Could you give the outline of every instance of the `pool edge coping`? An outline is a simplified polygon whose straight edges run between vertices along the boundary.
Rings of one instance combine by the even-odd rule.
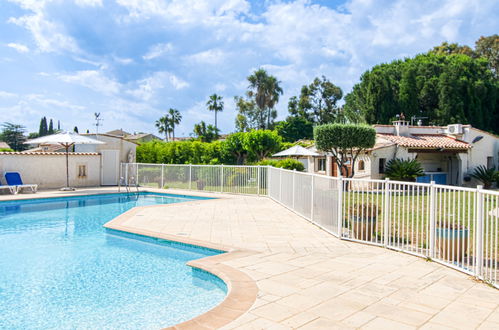
[[[149,208],[166,207],[176,204],[160,204],[154,205],[135,207],[121,214],[103,225],[103,227],[124,232],[182,243],[216,250],[225,251],[225,253],[194,260],[187,262],[188,266],[206,271],[220,278],[227,286],[227,295],[221,303],[206,312],[191,319],[163,329],[210,329],[219,328],[228,324],[240,317],[249,310],[256,300],[258,292],[258,288],[255,281],[248,275],[237,269],[222,263],[224,261],[251,255],[258,253],[257,252],[190,238],[181,236],[140,229],[133,228],[123,225],[124,222],[138,214],[141,210]],[[183,202],[183,203],[206,202],[212,202],[216,200],[198,200]],[[222,196],[217,199],[224,199]]]

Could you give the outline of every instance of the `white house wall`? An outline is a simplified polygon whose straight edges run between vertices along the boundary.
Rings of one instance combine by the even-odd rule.
[[[66,159],[64,153],[58,154],[25,154],[13,153],[11,154],[5,153],[0,155],[0,170],[2,184],[6,184],[3,173],[12,171],[20,173],[24,183],[29,184],[38,184],[40,188],[60,188],[66,186]],[[100,186],[100,155],[87,155],[69,154],[69,175],[70,185],[74,187]],[[86,165],[86,177],[82,178],[78,178],[79,165]]]
[[[98,136],[94,134],[86,134],[86,136],[105,142],[105,144],[99,145],[79,145],[75,146],[75,152],[96,152],[98,153],[102,150],[120,150],[120,162],[124,163],[128,162],[128,154],[132,151],[135,158],[136,155],[136,150],[137,144],[123,139],[118,137],[114,137],[100,134]]]

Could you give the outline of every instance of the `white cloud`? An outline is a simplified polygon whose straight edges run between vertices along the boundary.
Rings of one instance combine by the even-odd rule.
[[[129,18],[139,20],[149,19],[153,17],[161,17],[169,20],[173,20],[181,24],[200,24],[213,23],[213,20],[232,18],[242,14],[248,14],[250,7],[249,1],[243,0],[174,0],[170,1],[154,0],[145,1],[141,0],[117,0],[117,3],[127,9],[129,13]]]
[[[0,99],[6,99],[15,98],[19,96],[17,94],[4,91],[1,91],[0,89]]]
[[[160,44],[153,45],[149,50],[142,58],[145,60],[149,60],[162,56],[167,53],[171,51],[173,47],[171,43],[158,43]]]
[[[61,80],[65,82],[77,84],[88,88],[105,95],[110,95],[119,93],[121,85],[114,80],[104,75],[101,71],[93,70],[85,70],[79,71],[73,74],[64,75],[58,74],[57,77]]]
[[[16,18],[14,17],[9,18],[8,22],[21,26],[30,31],[39,50],[43,52],[55,52],[64,50],[77,53],[79,49],[73,38],[63,33],[60,26],[46,19],[43,12],[40,11],[32,15],[27,15]]]
[[[188,56],[187,59],[189,61],[194,62],[198,64],[202,64],[215,65],[221,64],[226,61],[227,57],[227,53],[219,49],[211,49],[204,51]]]
[[[170,86],[177,90],[185,88],[189,86],[189,84],[173,74],[168,72],[161,71],[154,73],[150,76],[146,78],[136,81],[137,86],[136,88],[128,90],[127,93],[135,97],[144,101],[148,101],[151,100],[157,91],[166,87]]]
[[[100,7],[103,5],[102,0],[75,0],[75,4],[82,7]]]
[[[29,52],[29,48],[25,45],[16,43],[8,43],[7,46],[14,49],[20,53],[25,53]]]

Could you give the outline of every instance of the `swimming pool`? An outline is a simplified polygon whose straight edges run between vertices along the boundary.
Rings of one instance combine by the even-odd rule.
[[[122,213],[136,206],[174,203],[202,199],[198,197],[148,193],[138,195],[112,194],[0,202],[0,329],[74,329],[78,328],[93,329],[123,328],[132,329],[152,329],[173,325],[192,318],[211,309],[224,299],[227,289],[223,281],[211,274],[186,266],[187,261],[221,253],[223,252],[169,241],[165,241],[104,229],[102,225]]]

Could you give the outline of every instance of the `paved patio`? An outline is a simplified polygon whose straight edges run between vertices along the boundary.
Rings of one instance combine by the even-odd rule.
[[[125,220],[121,225],[136,230],[144,230],[194,239],[254,251],[255,254],[220,262],[244,272],[257,282],[259,296],[248,312],[223,328],[265,329],[374,328],[490,328],[499,329],[499,291],[475,280],[471,277],[438,264],[415,257],[385,249],[339,240],[269,199],[261,197],[226,195],[216,195],[219,199],[141,209],[138,213]]]
[[[258,288],[256,300],[246,313],[224,327],[224,329],[273,329],[396,328],[462,328],[499,329],[499,291],[456,271],[423,259],[385,249],[340,240],[321,230],[268,198],[258,197],[214,194],[220,199],[142,208],[115,220],[122,228],[134,231],[144,231],[165,235],[174,235],[182,239],[200,240],[247,251],[218,261],[220,267],[234,268],[246,274],[255,281]],[[61,192],[40,192],[37,197],[53,196]],[[99,189],[76,192],[81,193],[103,191]]]

